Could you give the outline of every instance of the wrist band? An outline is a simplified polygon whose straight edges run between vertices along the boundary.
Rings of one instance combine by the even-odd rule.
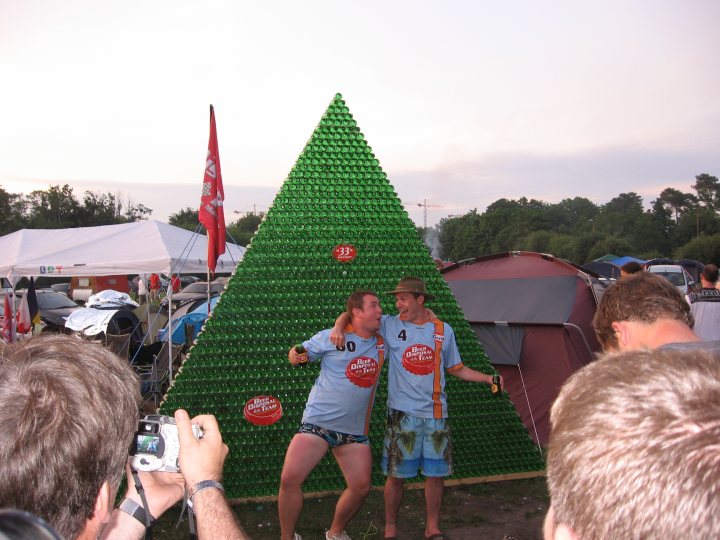
[[[194,496],[199,492],[206,489],[213,488],[219,489],[219,490],[224,492],[224,487],[220,482],[213,480],[204,480],[193,485],[188,494],[188,501],[191,503]]]
[[[122,511],[128,514],[139,521],[144,527],[146,527],[154,523],[154,519],[151,515],[148,521],[148,515],[143,507],[133,500],[129,498],[125,498],[118,507]]]

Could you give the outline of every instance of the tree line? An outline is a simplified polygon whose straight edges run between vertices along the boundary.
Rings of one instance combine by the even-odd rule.
[[[629,255],[644,259],[663,257],[695,259],[705,263],[720,262],[720,183],[717,177],[705,174],[696,175],[692,193],[685,193],[674,188],[666,188],[652,201],[649,209],[644,209],[642,198],[635,192],[621,193],[606,203],[598,205],[583,197],[568,198],[554,204],[524,197],[516,200],[500,199],[488,206],[483,214],[473,210],[462,216],[445,218],[433,229],[439,239],[441,259],[457,261],[499,252],[524,250],[548,253],[582,265],[610,253],[620,256]]]
[[[0,186],[0,236],[8,234],[24,228],[43,229],[69,228],[127,223],[148,219],[153,210],[124,196],[120,193],[85,191],[80,199],[76,196],[71,185],[52,185],[46,190],[37,190],[25,195],[10,193]],[[228,240],[243,246],[247,245],[262,219],[263,213],[247,215],[227,225]],[[169,223],[173,225],[194,231],[198,224],[198,209],[185,208],[170,216]]]
[[[690,258],[705,262],[720,262],[720,182],[717,177],[704,173],[695,177],[692,194],[666,187],[646,210],[642,198],[635,192],[622,193],[604,204],[596,204],[584,197],[567,198],[555,204],[523,197],[516,200],[502,198],[490,204],[483,214],[473,210],[462,216],[444,218],[435,228],[424,231],[427,242],[431,236],[438,238],[439,258],[456,261],[504,251],[524,250],[548,253],[581,264],[608,254],[631,255],[644,259],[657,257]],[[68,184],[54,186],[25,195],[9,193],[0,186],[0,236],[24,228],[65,228],[126,223],[149,218],[153,210],[118,194],[86,191],[79,199]],[[264,215],[250,213],[227,225],[228,239],[244,246],[248,244]],[[190,230],[197,229],[199,210],[187,207],[171,215],[168,223]]]

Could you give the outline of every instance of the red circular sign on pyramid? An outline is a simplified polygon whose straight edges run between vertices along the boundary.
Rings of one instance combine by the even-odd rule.
[[[280,401],[276,398],[272,396],[256,396],[247,401],[244,408],[244,416],[246,420],[255,425],[269,425],[278,421],[282,416],[282,409]]]
[[[373,386],[378,376],[378,363],[373,358],[361,356],[353,359],[346,367],[346,376],[354,385],[364,388],[369,388]]]
[[[333,256],[338,262],[345,263],[350,262],[356,258],[357,254],[357,250],[353,245],[349,244],[338,244],[333,250]]]
[[[423,344],[416,344],[407,348],[404,352],[402,358],[403,367],[408,371],[416,375],[427,375],[433,373],[435,365],[435,351],[430,347]]]

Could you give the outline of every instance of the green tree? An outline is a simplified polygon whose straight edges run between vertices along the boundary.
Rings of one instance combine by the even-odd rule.
[[[697,198],[702,205],[705,206],[714,212],[720,208],[720,183],[717,177],[704,173],[696,176],[696,181],[692,187],[697,191]]]
[[[601,207],[596,219],[596,230],[606,235],[621,237],[628,237],[632,234],[637,221],[643,215],[642,198],[637,194],[633,192],[629,192],[620,194]]]
[[[720,264],[720,234],[703,235],[692,240],[686,244],[676,249],[673,255],[677,259],[681,259],[685,258],[697,260],[706,264],[711,263]]]
[[[261,212],[257,214],[253,213],[249,213],[227,226],[227,230],[228,236],[235,240],[238,245],[245,246],[249,245],[265,214]]]
[[[62,186],[50,186],[47,191],[37,190],[32,192],[25,197],[28,227],[33,228],[68,228],[80,226],[80,205],[73,193],[73,189],[66,183]]]
[[[24,216],[24,198],[20,195],[7,192],[4,188],[0,187],[0,235],[8,234],[26,227],[26,222]]]
[[[672,187],[668,187],[661,192],[656,202],[658,202],[664,207],[672,211],[674,216],[675,224],[679,221],[680,215],[690,211],[694,208],[698,200],[692,193],[685,193]]]
[[[169,216],[168,223],[174,226],[182,228],[187,230],[194,231],[196,230],[199,224],[198,209],[194,209],[190,207],[187,207]],[[204,227],[200,230],[204,235],[205,233]]]
[[[599,210],[598,206],[588,199],[581,197],[563,199],[560,203],[549,205],[547,210],[548,224],[553,231],[564,234],[570,234],[575,235],[582,232],[590,232],[594,225],[594,220]]]

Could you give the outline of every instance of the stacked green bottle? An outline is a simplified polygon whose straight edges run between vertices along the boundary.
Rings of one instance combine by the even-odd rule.
[[[337,93],[293,167],[185,362],[181,366],[160,409],[165,414],[184,407],[192,416],[209,412],[217,417],[230,453],[225,465],[224,484],[229,498],[247,498],[276,495],[286,447],[298,428],[306,399],[320,367],[315,363],[293,368],[287,360],[287,349],[333,324],[348,295],[358,287],[379,291],[384,313],[395,314],[394,298],[387,294],[405,274],[423,277],[436,299],[429,304],[438,316],[453,327],[464,363],[487,374],[494,372],[457,303],[344,102]],[[543,462],[508,398],[492,398],[488,385],[469,383],[448,376],[447,390],[453,433],[456,478],[474,478],[542,470]],[[385,481],[379,468],[385,419],[386,369],[380,380],[370,430],[374,461],[373,485],[381,485]],[[256,426],[243,419],[243,407],[248,400],[261,394],[279,398],[284,416],[272,425]],[[309,477],[305,492],[343,490],[344,480],[334,460],[327,456]]]

